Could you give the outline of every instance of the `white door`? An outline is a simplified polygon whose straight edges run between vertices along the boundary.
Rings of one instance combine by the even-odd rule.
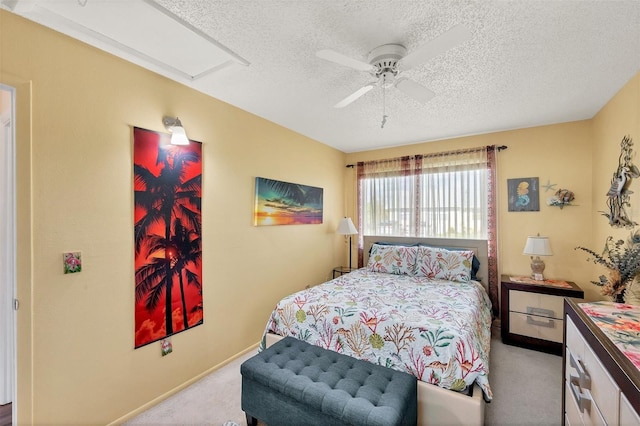
[[[16,342],[14,301],[16,290],[15,254],[16,249],[15,228],[15,111],[15,89],[0,83],[0,404],[4,405],[14,401],[15,389],[15,358]]]

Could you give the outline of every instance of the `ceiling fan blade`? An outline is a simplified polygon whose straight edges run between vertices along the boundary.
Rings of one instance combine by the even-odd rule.
[[[375,85],[375,83],[369,83],[358,90],[352,94],[348,96],[336,104],[335,103],[334,108],[342,108],[350,104],[365,94],[372,89]]]
[[[358,70],[363,71],[371,71],[375,68],[370,64],[354,59],[342,54],[328,49],[316,51],[316,56],[323,59],[342,65]]]
[[[422,103],[426,103],[430,101],[435,95],[435,93],[423,86],[416,82],[405,77],[401,77],[397,79],[395,86],[404,93]]]
[[[407,70],[424,63],[446,51],[472,38],[471,33],[467,28],[462,25],[457,25],[434,39],[424,44],[400,60],[397,67],[402,70]]]

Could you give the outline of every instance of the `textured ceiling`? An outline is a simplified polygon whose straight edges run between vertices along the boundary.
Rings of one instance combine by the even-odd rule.
[[[640,0],[617,1],[599,0],[426,1],[371,0],[367,1],[183,0],[144,0],[165,10],[180,22],[201,32],[248,62],[248,66],[236,61],[196,79],[192,79],[150,66],[127,55],[121,55],[207,94],[343,151],[350,152],[591,118],[640,68]],[[404,45],[409,53],[460,23],[471,32],[471,39],[403,74],[434,92],[436,96],[424,105],[395,88],[384,89],[376,87],[345,108],[337,109],[332,106],[370,81],[369,74],[317,58],[315,54],[320,49],[330,49],[364,62],[371,50],[382,44],[395,43]],[[99,0],[67,0],[79,8]],[[128,0],[101,0],[102,4],[126,4]],[[382,129],[383,96],[387,122]],[[91,36],[72,35],[92,44]],[[182,120],[188,132],[188,117],[181,115]],[[191,48],[190,53],[197,57],[201,53]]]

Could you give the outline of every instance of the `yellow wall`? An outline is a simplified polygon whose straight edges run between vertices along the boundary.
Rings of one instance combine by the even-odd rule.
[[[582,227],[591,220],[591,190],[590,179],[584,179],[584,170],[591,169],[590,121],[576,122],[475,136],[347,155],[347,161],[351,163],[366,160],[443,151],[467,147],[491,145],[505,145],[509,148],[498,153],[498,250],[499,272],[507,274],[530,274],[530,257],[521,255],[527,236],[537,234],[549,236],[554,256],[545,259],[545,276],[573,280],[582,283],[589,277],[583,271],[584,263],[576,260],[573,248],[576,244],[588,243],[589,233],[584,233]],[[556,183],[556,188],[570,188],[576,195],[575,206],[562,208],[546,206],[546,199],[554,193],[540,189],[540,212],[508,212],[507,197],[507,178],[539,177],[541,184]]]
[[[585,246],[600,251],[608,234],[625,239],[630,231],[610,228],[607,219],[598,212],[606,209],[606,193],[610,186],[612,173],[616,170],[620,151],[620,141],[624,135],[630,135],[636,143],[640,142],[640,72],[627,83],[613,99],[591,120],[530,128],[350,154],[346,155],[346,165],[369,160],[435,152],[487,145],[507,145],[508,149],[498,153],[498,260],[499,272],[505,274],[530,274],[530,258],[522,254],[527,235],[537,234],[549,236],[554,255],[543,259],[546,265],[545,273],[546,277],[572,280],[583,288],[587,300],[603,300],[598,287],[591,284],[603,271],[587,260],[587,254],[575,250],[575,246]],[[508,212],[507,197],[507,178],[539,177],[540,184],[553,183],[558,188],[571,189],[577,196],[572,206],[561,208],[548,206],[545,200],[554,193],[541,188],[539,212]],[[349,214],[356,219],[355,172],[348,169],[344,172],[348,199],[353,200],[348,207]],[[630,188],[636,192],[632,197],[632,207],[628,214],[640,223],[640,193],[639,180]],[[633,162],[640,167],[640,156]]]
[[[606,238],[610,235],[617,239],[625,239],[629,236],[630,230],[610,227],[607,219],[597,211],[606,211],[605,196],[611,185],[611,180],[618,167],[618,157],[620,153],[620,143],[624,135],[629,135],[634,141],[633,151],[635,154],[631,162],[640,168],[640,73],[638,73],[599,112],[593,120],[594,157],[593,180],[592,185],[593,197],[597,202],[593,210],[593,248],[599,251],[603,248]],[[631,196],[631,207],[626,209],[629,217],[636,222],[640,223],[640,179],[634,179],[630,188],[634,192]],[[596,267],[593,274],[594,278],[606,272]]]
[[[103,424],[116,420],[257,343],[273,306],[284,295],[330,278],[332,266],[340,264],[345,250],[344,240],[334,232],[344,212],[343,153],[5,11],[0,11],[0,81],[18,88],[18,174],[19,256],[18,297],[23,302],[18,314],[18,419],[21,424]],[[159,342],[134,350],[134,308],[132,126],[165,132],[160,119],[165,115],[179,116],[191,139],[203,142],[203,238],[204,324],[172,337],[174,353],[161,358]],[[255,176],[285,180],[324,188],[324,223],[320,225],[252,227]],[[63,275],[62,252],[82,251],[84,269],[80,274]]]

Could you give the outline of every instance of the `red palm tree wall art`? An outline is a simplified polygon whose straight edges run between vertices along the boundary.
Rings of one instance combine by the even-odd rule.
[[[202,323],[201,220],[201,144],[193,141],[187,146],[174,146],[164,143],[169,136],[134,127],[135,269],[136,326],[135,347],[139,347],[193,327]]]

